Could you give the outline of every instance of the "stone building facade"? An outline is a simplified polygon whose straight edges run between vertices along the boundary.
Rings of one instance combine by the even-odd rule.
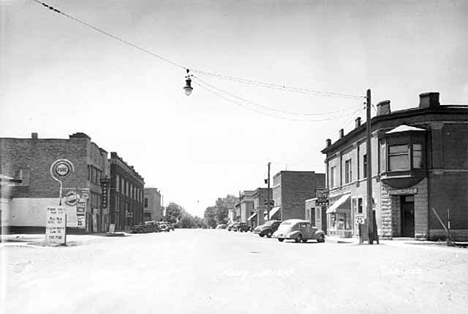
[[[133,166],[128,165],[116,152],[111,152],[110,161],[110,184],[111,188],[110,197],[110,217],[111,223],[115,225],[115,231],[130,231],[132,226],[143,223],[144,219],[143,211],[144,203],[144,178],[135,170]]]
[[[447,237],[446,228],[450,228],[450,234],[457,239],[468,239],[468,137],[468,106],[441,105],[439,101],[439,93],[425,93],[420,95],[419,107],[391,112],[390,101],[380,102],[377,106],[377,115],[371,119],[372,175],[373,207],[376,217],[378,233],[381,238],[406,237],[429,239],[438,239]],[[356,223],[356,216],[366,216],[367,184],[366,124],[362,126],[358,117],[354,129],[344,136],[344,130],[340,130],[340,138],[333,144],[327,139],[327,147],[321,152],[326,154],[327,186],[329,190],[329,206],[327,210],[328,233],[343,236],[359,236],[359,227]]]
[[[104,182],[111,175],[106,151],[93,142],[89,136],[83,133],[77,133],[70,135],[68,139],[45,139],[39,138],[37,133],[32,133],[31,138],[0,138],[0,165],[2,174],[14,178],[20,183],[10,188],[8,192],[8,213],[3,215],[6,219],[7,228],[12,232],[43,232],[45,228],[47,206],[63,205],[67,213],[67,227],[76,232],[99,232],[107,230],[109,219],[107,201]],[[63,181],[62,192],[62,199],[59,198],[60,184],[51,177],[51,166],[57,159],[67,159],[74,165],[74,172]]]

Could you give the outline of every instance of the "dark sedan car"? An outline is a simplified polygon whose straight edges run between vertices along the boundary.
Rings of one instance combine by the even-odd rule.
[[[250,227],[247,223],[241,222],[237,222],[239,223],[235,223],[231,228],[231,230],[235,231],[235,232],[239,231],[240,232],[245,232],[250,231]]]
[[[155,221],[148,221],[143,224],[139,225],[134,225],[131,230],[132,233],[143,233],[158,232],[160,231],[159,226]]]
[[[259,235],[261,237],[267,236],[268,238],[272,238],[271,237],[275,231],[276,231],[281,223],[281,221],[279,220],[271,220],[269,221],[268,221],[264,224],[259,226],[254,229],[254,233]]]

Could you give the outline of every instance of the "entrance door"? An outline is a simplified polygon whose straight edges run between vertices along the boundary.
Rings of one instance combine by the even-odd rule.
[[[410,195],[408,196],[401,196],[401,236],[404,237],[414,237],[414,196]]]

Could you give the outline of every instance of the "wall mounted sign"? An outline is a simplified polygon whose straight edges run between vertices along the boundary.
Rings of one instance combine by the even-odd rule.
[[[70,191],[66,193],[65,198],[65,203],[70,206],[73,206],[77,205],[79,198],[79,197],[75,191]]]
[[[417,188],[412,188],[410,189],[401,189],[389,190],[389,195],[411,195],[419,193]]]
[[[77,227],[80,229],[85,229],[86,221],[85,217],[86,211],[86,201],[78,201],[76,208],[77,223]]]

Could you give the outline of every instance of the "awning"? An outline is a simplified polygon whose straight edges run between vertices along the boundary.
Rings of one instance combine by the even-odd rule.
[[[350,203],[349,199],[351,194],[347,194],[343,195],[328,208],[326,212],[328,214],[334,213],[338,210],[336,209],[350,209]]]
[[[421,132],[422,131],[426,131],[425,129],[414,127],[406,125],[403,124],[387,132],[386,133],[386,134],[390,134],[404,132],[413,131],[417,131]]]
[[[275,207],[273,207],[270,211],[269,215],[269,219],[273,219],[271,218],[279,211],[281,207],[279,206]],[[267,216],[268,217],[266,212],[264,215],[266,220]]]
[[[253,219],[256,215],[257,217],[257,213],[255,213],[251,215],[248,219],[249,220]]]

